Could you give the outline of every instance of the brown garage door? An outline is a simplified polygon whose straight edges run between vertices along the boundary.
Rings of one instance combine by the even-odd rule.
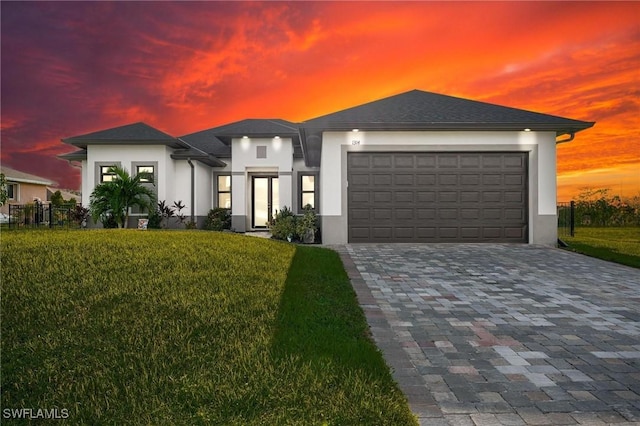
[[[527,242],[527,154],[519,152],[466,152],[448,153],[348,153],[348,220],[349,242]]]

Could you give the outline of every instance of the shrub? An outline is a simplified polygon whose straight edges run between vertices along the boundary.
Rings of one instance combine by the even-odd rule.
[[[215,208],[210,210],[205,221],[204,228],[208,230],[219,231],[231,229],[231,217],[229,209],[223,208]]]
[[[273,238],[281,240],[293,240],[297,235],[296,218],[292,211],[288,207],[284,206],[281,210],[276,212],[269,224],[269,228]]]
[[[148,224],[148,228],[153,229],[161,229],[162,227],[162,217],[158,210],[155,211],[151,212],[150,212],[148,216],[149,221]]]
[[[318,227],[317,226],[317,218],[315,212],[311,206],[312,205],[307,204],[304,208],[303,216],[298,218],[296,228],[298,239],[304,243],[311,244],[315,242],[315,238]]]

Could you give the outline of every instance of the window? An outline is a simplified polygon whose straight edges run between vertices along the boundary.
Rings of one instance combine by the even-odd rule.
[[[100,166],[100,181],[101,183],[106,182],[110,182],[114,180],[115,178],[115,173],[109,169],[115,166],[111,165],[107,165],[109,166]]]
[[[218,207],[230,209],[231,207],[231,175],[219,175],[217,178],[218,200]]]
[[[301,203],[300,208],[303,209],[306,205],[310,205],[314,210],[316,206],[316,175],[310,175],[302,174],[301,177]]]
[[[16,184],[7,184],[6,186],[8,199],[11,200],[17,200],[18,198],[18,185]]]
[[[154,173],[154,166],[150,165],[139,165],[137,166],[136,167],[136,173],[137,175],[143,173],[149,174],[152,178],[141,178],[140,181],[142,183],[151,183],[153,179]]]

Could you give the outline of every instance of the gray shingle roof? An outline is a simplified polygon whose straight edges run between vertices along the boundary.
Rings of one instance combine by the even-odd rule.
[[[247,119],[239,121],[183,136],[179,138],[196,147],[201,150],[222,158],[231,158],[231,142],[232,138],[238,138],[243,136],[271,138],[277,136],[293,138],[294,156],[298,158],[302,157],[298,127],[298,124],[279,119]]]
[[[298,136],[298,124],[279,119],[246,119],[218,127],[213,129],[216,135],[221,138],[229,137],[240,137],[244,136],[259,137],[290,136]]]
[[[222,158],[231,158],[231,146],[223,142],[218,138],[215,135],[214,129],[210,129],[186,135],[178,138],[186,142],[190,145],[202,151],[216,156]]]
[[[374,130],[523,130],[523,129],[555,131],[558,135],[566,133],[573,133],[590,127],[595,123],[576,120],[466,99],[417,90],[410,91],[305,121],[302,126],[308,129],[337,130],[348,130],[355,128]]]
[[[133,142],[137,144],[162,144],[171,146],[177,148],[186,147],[184,143],[170,135],[141,122],[139,122],[118,127],[63,139],[63,142],[85,149],[88,144],[106,144],[129,143]]]

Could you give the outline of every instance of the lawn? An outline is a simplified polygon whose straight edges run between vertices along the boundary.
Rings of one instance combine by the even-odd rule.
[[[328,249],[295,245],[231,234],[197,231],[92,230],[84,231],[2,232],[1,348],[2,352],[1,402],[3,408],[66,409],[71,424],[219,424],[230,425],[329,424],[417,424],[368,332],[368,327],[337,254]]]
[[[569,245],[568,249],[581,253],[606,260],[640,268],[640,227],[603,227],[599,228],[583,227],[575,228],[575,237],[563,237],[563,240]]]

